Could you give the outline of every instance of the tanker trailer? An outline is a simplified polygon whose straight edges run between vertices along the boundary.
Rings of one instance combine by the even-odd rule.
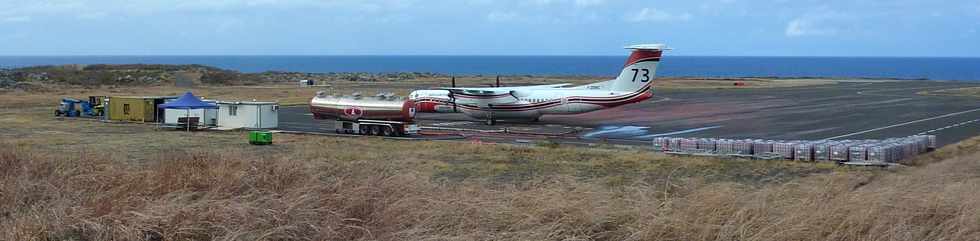
[[[389,136],[401,136],[418,133],[419,128],[413,121],[415,113],[415,106],[413,101],[393,97],[388,95],[380,95],[373,97],[363,97],[359,95],[349,96],[329,96],[322,92],[318,92],[316,96],[310,101],[310,110],[313,115],[314,119],[335,119],[335,132],[345,134]]]

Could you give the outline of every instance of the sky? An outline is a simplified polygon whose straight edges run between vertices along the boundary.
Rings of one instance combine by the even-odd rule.
[[[692,0],[688,1],[544,0],[198,0],[0,0],[0,55],[624,55],[623,46],[642,43],[664,43],[673,48],[673,55],[746,56],[941,56],[980,57],[980,0],[882,0]]]

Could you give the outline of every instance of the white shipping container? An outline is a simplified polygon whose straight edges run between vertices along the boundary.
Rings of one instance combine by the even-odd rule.
[[[858,140],[784,141],[760,140],[745,139],[741,140],[702,138],[682,138],[658,137],[653,139],[654,150],[661,151],[671,150],[675,151],[698,152],[713,151],[719,154],[735,154],[754,155],[777,154],[787,159],[802,161],[835,161],[874,162],[896,162],[927,151],[934,142],[935,137],[926,135],[917,135],[907,137],[878,140]]]
[[[814,161],[814,145],[809,143],[801,143],[794,146],[794,159],[798,161]]]
[[[830,146],[830,160],[835,161],[848,161],[849,149],[849,148],[851,144],[847,142],[843,142],[836,144],[837,145]]]
[[[861,144],[863,145],[858,145],[849,147],[848,150],[849,151],[848,156],[848,161],[855,162],[866,162],[867,160],[867,152],[866,152],[868,145],[866,144]]]
[[[684,138],[680,140],[680,142],[679,146],[681,151],[694,151],[698,150],[698,143],[696,139],[695,139]]]
[[[891,163],[897,162],[906,158],[902,155],[900,145],[893,143],[889,143],[884,146],[885,152],[885,158],[886,162],[893,162]]]
[[[669,146],[671,149],[671,151],[682,151],[681,146],[681,144],[680,144],[683,139],[684,138],[669,138]]]
[[[759,154],[768,153],[773,151],[772,146],[773,148],[773,144],[772,141],[764,140],[754,140],[752,144],[753,155],[754,154],[758,155]]]
[[[716,141],[716,150],[718,153],[727,154],[735,153],[734,145],[734,141],[725,139],[721,139]]]
[[[667,137],[655,137],[653,141],[653,147],[654,151],[668,151],[670,150],[669,145],[669,138]]]
[[[930,140],[928,136],[922,135],[917,135],[919,136],[915,136],[914,140],[916,143],[917,151],[919,154],[927,152],[930,148]]]
[[[259,129],[273,129],[278,127],[278,114],[279,106],[277,102],[240,101],[217,101],[219,108],[217,121],[219,127],[234,128]]]
[[[778,154],[787,159],[794,159],[794,156],[795,152],[794,148],[797,143],[795,142],[782,141],[778,141],[773,143],[773,152]]]
[[[714,139],[704,138],[698,138],[697,141],[698,148],[696,148],[700,150],[711,151],[715,151],[716,147],[716,143]]]
[[[737,140],[732,142],[733,148],[733,154],[736,154],[749,155],[753,154],[752,145],[753,141],[751,140]]]
[[[814,145],[814,160],[817,161],[830,161],[830,153],[831,155],[830,148],[832,146],[837,145],[837,142],[831,141],[830,142],[826,142]]]
[[[906,152],[906,156],[909,157],[919,154],[918,153],[916,149],[916,145],[914,141],[908,140],[906,140],[902,142],[904,146]]]
[[[878,163],[884,162],[888,162],[886,157],[887,153],[887,148],[880,146],[873,146],[866,149],[867,157],[867,162]]]

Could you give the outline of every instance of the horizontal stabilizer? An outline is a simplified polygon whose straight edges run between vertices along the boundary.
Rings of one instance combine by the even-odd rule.
[[[665,44],[641,44],[637,45],[633,45],[624,47],[625,49],[642,50],[662,50],[660,51],[667,50],[672,50],[671,48],[667,48]]]

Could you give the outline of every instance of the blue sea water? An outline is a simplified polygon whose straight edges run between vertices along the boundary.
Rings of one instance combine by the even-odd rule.
[[[569,75],[612,76],[617,75],[627,56],[32,56],[28,57],[0,56],[0,67],[6,68],[39,65],[82,64],[200,64],[247,72],[280,71],[305,72],[432,72],[449,74],[516,75]],[[789,77],[889,78],[980,81],[980,58],[884,57],[730,57],[708,56],[668,56],[664,57],[657,76],[740,77],[758,76]]]

